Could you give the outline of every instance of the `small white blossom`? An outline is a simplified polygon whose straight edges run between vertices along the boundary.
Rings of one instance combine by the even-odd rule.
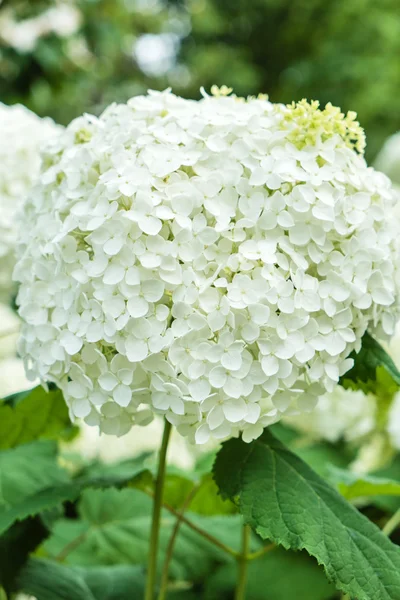
[[[27,194],[30,190],[40,169],[40,159],[39,146],[51,139],[61,128],[53,123],[50,119],[41,119],[21,105],[7,106],[0,103],[0,297],[7,302],[14,289],[12,282],[12,272],[15,262],[15,251],[17,235],[17,221],[16,216]]]
[[[362,156],[363,136],[352,115],[345,117],[330,105],[323,111],[304,102],[286,108],[263,99],[206,96],[199,102],[184,100],[167,91],[134,98],[125,105],[111,105],[99,119],[88,116],[75,120],[66,130],[58,147],[47,152],[39,183],[26,206],[16,278],[21,282],[18,299],[24,324],[20,347],[29,375],[57,383],[64,393],[72,418],[80,418],[108,433],[123,435],[136,423],[147,423],[152,413],[163,415],[185,436],[199,444],[243,433],[245,442],[259,437],[263,428],[286,415],[306,412],[308,421],[320,395],[333,389],[340,375],[351,367],[350,352],[358,349],[366,328],[388,337],[392,332],[398,305],[398,228],[392,217],[394,198],[388,178],[368,167]]]

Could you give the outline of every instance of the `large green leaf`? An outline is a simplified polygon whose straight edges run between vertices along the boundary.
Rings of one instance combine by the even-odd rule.
[[[79,479],[85,480],[100,487],[102,486],[107,487],[113,485],[119,486],[129,482],[135,481],[137,477],[148,471],[147,464],[148,459],[152,456],[152,453],[143,453],[138,456],[117,462],[107,463],[107,464],[96,461],[84,468],[79,474]]]
[[[0,451],[0,534],[7,530],[16,520],[20,520],[55,506],[66,499],[67,488],[71,492],[68,474],[57,463],[57,444],[53,441],[43,441],[34,442],[11,449]]]
[[[261,537],[295,550],[305,549],[323,565],[329,579],[333,580],[338,588],[359,600],[392,600],[400,598],[400,550],[372,523],[345,500],[324,480],[305,463],[274,438],[269,431],[265,430],[262,436],[248,445],[239,439],[232,439],[225,443],[218,455],[214,468],[214,476],[222,494],[236,501],[245,521],[250,524]]]
[[[40,385],[32,390],[11,397],[0,403],[0,449],[4,449],[27,443],[41,438],[54,439],[71,432],[72,426],[68,414],[68,410],[60,390],[54,389],[46,392]]]
[[[144,570],[138,566],[105,566],[85,568],[69,567],[46,560],[40,559],[31,559],[21,572],[18,578],[19,589],[27,594],[31,594],[39,600],[129,600],[142,597],[144,592]]]
[[[55,525],[52,536],[44,545],[43,550],[48,557],[65,556],[65,563],[72,565],[115,564],[144,564],[149,546],[149,536],[151,521],[152,500],[140,490],[130,489],[87,490],[83,493],[78,508],[80,520],[62,519]],[[186,525],[182,525],[176,542],[174,555],[171,564],[171,577],[177,579],[200,579],[208,573],[215,561],[222,562],[226,560],[225,554]],[[188,512],[187,517],[197,525],[210,533],[232,548],[240,550],[240,516],[221,515],[206,517]],[[162,513],[160,537],[160,563],[162,563],[176,517],[165,510]],[[260,543],[254,540],[253,549],[260,547]],[[64,551],[67,546],[72,550],[66,556]]]
[[[0,511],[4,510],[21,502],[26,498],[46,488],[66,483],[68,479],[67,473],[57,463],[57,443],[50,441],[37,441],[16,448],[0,451]]]
[[[376,381],[377,377],[377,370],[382,369],[386,372],[397,386],[400,386],[400,373],[392,359],[380,344],[366,331],[362,339],[362,345],[358,354],[354,352],[349,356],[354,359],[354,365],[341,379],[341,384],[345,387],[352,387],[352,383],[366,391],[374,391],[373,386],[369,385],[366,390],[364,384],[370,384]]]
[[[380,496],[400,496],[400,483],[396,481],[370,475],[359,474],[333,467],[329,468],[329,480],[335,484],[342,496],[349,500],[357,498]]]
[[[30,480],[24,479],[23,472],[14,473],[17,484],[21,483],[13,497],[13,502],[7,506],[0,507],[0,534],[10,527],[14,521],[23,519],[53,508],[67,501],[75,501],[81,492],[88,487],[106,487],[114,485],[123,485],[136,480],[139,475],[147,472],[144,466],[147,455],[145,454],[135,458],[109,465],[93,464],[74,479],[69,479],[66,473],[60,470],[56,463],[56,446],[51,442],[42,441],[20,447],[0,453],[0,462],[1,455],[5,454],[14,461],[23,466],[27,456],[29,476],[35,478]],[[36,478],[35,472],[29,470],[30,460],[37,457],[36,452],[40,453],[38,467],[40,479]],[[44,465],[40,459],[45,451],[49,451],[49,464]],[[49,480],[41,471],[40,466],[48,468]],[[24,484],[30,481],[32,485],[25,489]],[[22,453],[25,460],[21,461]],[[57,476],[53,478],[54,470]],[[0,476],[1,474],[1,461],[0,463]],[[57,477],[60,471],[61,476]]]
[[[250,562],[248,566],[248,573],[246,591],[246,597],[250,600],[326,600],[334,595],[334,588],[327,580],[322,569],[305,553],[287,551],[281,548],[277,548],[261,558]],[[237,581],[237,566],[233,564],[226,564],[221,567],[207,579],[204,600],[230,600],[233,596]]]

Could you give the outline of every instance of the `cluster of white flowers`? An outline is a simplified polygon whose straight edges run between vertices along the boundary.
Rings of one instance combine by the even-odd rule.
[[[360,442],[366,439],[368,435],[374,432],[376,427],[376,415],[377,411],[376,398],[370,394],[366,395],[360,390],[354,391],[345,389],[338,385],[332,392],[323,395],[319,398],[318,403],[314,410],[308,414],[303,413],[298,415],[286,417],[285,421],[290,425],[317,440],[326,440],[333,443],[342,440],[349,442]]]
[[[32,52],[36,47],[40,39],[50,34],[56,35],[60,37],[69,37],[76,33],[81,24],[82,18],[81,12],[73,2],[62,0],[58,0],[54,6],[33,17],[21,20],[17,19],[15,12],[11,7],[4,8],[0,13],[0,38],[3,43],[21,52]]]
[[[17,241],[17,222],[16,215],[40,170],[40,157],[39,146],[53,136],[62,129],[49,119],[42,119],[21,105],[6,106],[0,103],[0,296],[2,300],[8,300],[13,288],[12,281],[12,272],[15,262],[15,249]]]
[[[368,167],[361,154],[365,139],[352,113],[345,116],[329,104],[324,111],[305,101],[289,106],[270,103],[265,97],[239,99],[221,89],[197,102],[179,98],[168,91],[133,98],[125,105],[111,105],[100,118],[87,116],[74,120],[45,158],[40,181],[26,207],[19,262],[14,273],[21,283],[18,299],[24,324],[20,347],[29,373],[61,386],[73,417],[78,417],[108,433],[125,434],[134,423],[147,423],[154,413],[165,415],[181,434],[200,444],[240,433],[247,442],[260,435],[264,427],[287,414],[313,410],[319,395],[333,389],[340,375],[353,365],[348,353],[357,348],[366,329],[391,336],[397,315],[398,287],[398,229],[391,216],[394,200],[388,178]]]

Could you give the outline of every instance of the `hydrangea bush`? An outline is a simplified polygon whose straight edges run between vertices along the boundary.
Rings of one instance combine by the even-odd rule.
[[[352,112],[345,115],[329,104],[323,111],[315,101],[286,106],[269,102],[266,97],[243,99],[228,95],[229,89],[216,90],[198,102],[181,99],[168,91],[132,98],[127,104],[111,105],[99,119],[88,115],[74,121],[44,156],[40,179],[26,205],[16,277],[20,282],[18,301],[24,324],[20,348],[31,376],[54,382],[63,390],[72,418],[80,417],[107,433],[124,434],[136,423],[147,423],[153,413],[162,414],[185,436],[198,443],[242,434],[247,443],[261,435],[263,428],[287,414],[312,411],[321,392],[332,391],[340,376],[351,367],[350,351],[358,350],[366,328],[380,337],[392,335],[398,308],[398,230],[390,217],[395,201],[388,178],[368,167],[363,157],[364,135]]]
[[[15,262],[15,252],[17,241],[17,225],[16,214],[39,173],[40,167],[40,158],[39,147],[57,134],[62,129],[50,119],[41,119],[22,105],[8,106],[0,103],[0,212],[0,299],[8,302],[14,288],[12,281],[12,273]]]

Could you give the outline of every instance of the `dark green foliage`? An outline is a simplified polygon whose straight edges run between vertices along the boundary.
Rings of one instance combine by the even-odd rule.
[[[21,522],[16,523],[4,534],[0,536],[0,584],[7,592],[18,588],[15,580],[20,570],[28,559],[30,553],[33,552],[46,537],[48,532],[40,517],[33,517]]]
[[[145,576],[143,568],[132,566],[91,567],[86,569],[82,568],[72,568],[45,560],[31,559],[20,574],[18,580],[19,588],[25,592],[33,595],[40,600],[132,600],[143,596]]]

